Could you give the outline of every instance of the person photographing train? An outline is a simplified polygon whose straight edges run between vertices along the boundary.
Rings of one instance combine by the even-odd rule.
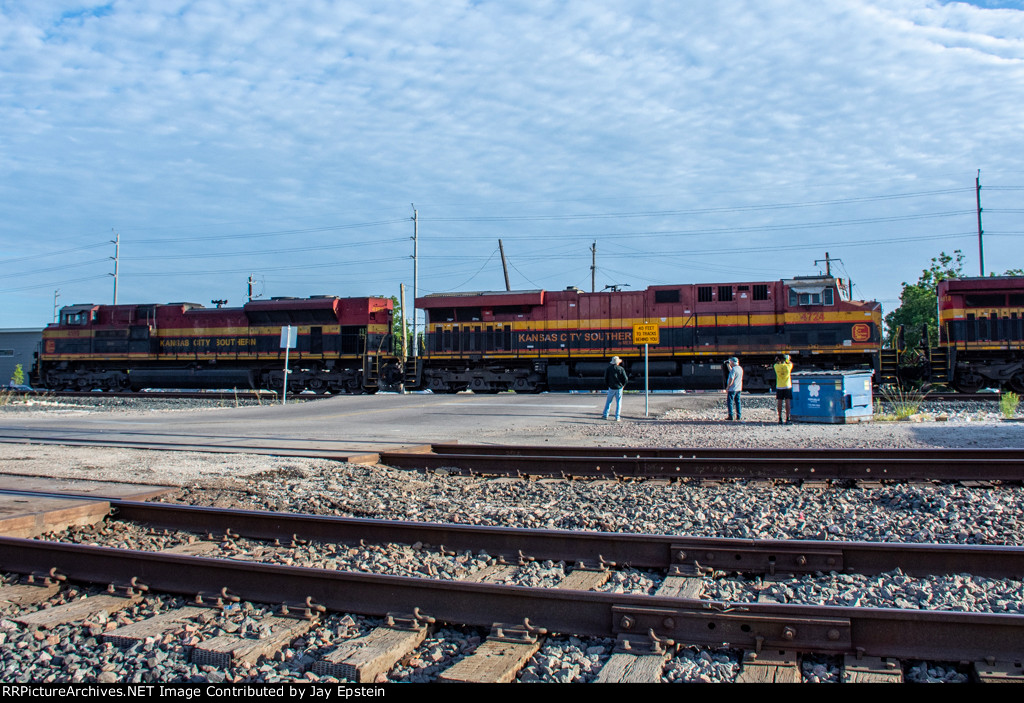
[[[774,366],[776,377],[776,388],[777,410],[780,425],[790,423],[792,397],[792,381],[791,377],[793,366],[788,353],[775,357]],[[785,422],[783,418],[783,406],[785,410]]]

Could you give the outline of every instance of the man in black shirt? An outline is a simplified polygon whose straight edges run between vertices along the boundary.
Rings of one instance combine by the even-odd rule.
[[[606,401],[603,414],[603,419],[608,419],[611,404],[614,398],[616,403],[615,416],[615,421],[620,421],[620,414],[623,390],[628,382],[628,375],[625,369],[621,365],[621,359],[615,355],[611,361],[605,372],[605,382],[608,389]]]

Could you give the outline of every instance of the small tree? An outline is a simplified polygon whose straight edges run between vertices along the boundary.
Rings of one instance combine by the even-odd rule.
[[[406,319],[406,333],[404,337],[405,343],[410,349],[403,348],[402,321],[402,311],[400,302],[398,296],[390,296],[393,303],[393,317],[391,330],[393,342],[393,349],[395,354],[402,357],[408,356],[411,348],[413,338],[412,329],[412,319]]]
[[[11,384],[16,386],[24,384],[25,377],[23,368],[21,364],[17,364],[14,370],[13,374],[11,378]]]
[[[891,339],[900,325],[904,326],[906,348],[911,349],[919,348],[923,345],[922,328],[926,326],[930,338],[935,340],[938,332],[937,317],[937,300],[936,291],[938,283],[943,280],[962,277],[964,256],[960,250],[955,250],[952,255],[941,252],[939,256],[931,259],[931,266],[923,271],[916,284],[904,282],[900,306],[885,317],[885,322]]]

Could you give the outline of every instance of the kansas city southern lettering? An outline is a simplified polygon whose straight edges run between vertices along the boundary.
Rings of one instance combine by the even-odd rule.
[[[248,348],[256,346],[257,338],[182,338],[180,339],[164,339],[160,340],[161,349],[170,351],[188,349],[196,349],[207,350],[211,348],[218,350],[225,351],[237,348]]]
[[[632,331],[597,331],[593,332],[517,332],[517,339],[520,344],[553,343],[578,343],[585,342],[594,343],[620,342],[627,343],[632,339]]]

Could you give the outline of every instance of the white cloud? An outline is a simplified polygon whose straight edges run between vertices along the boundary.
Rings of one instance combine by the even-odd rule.
[[[785,242],[840,246],[846,241],[971,231],[971,215],[908,223],[715,237],[645,236],[640,233],[872,218],[891,215],[970,210],[973,193],[845,206],[603,220],[438,222],[447,217],[645,212],[822,200],[971,186],[975,168],[1007,185],[1021,183],[1019,106],[1024,103],[1024,11],[921,0],[843,0],[817,5],[788,1],[535,3],[319,2],[246,4],[210,1],[187,3],[25,3],[0,9],[0,204],[7,215],[0,228],[5,251],[34,253],[107,238],[113,226],[122,232],[125,256],[155,256],[158,251],[233,249],[217,236],[397,219],[403,224],[301,236],[301,242],[407,237],[411,201],[422,210],[425,253],[450,255],[420,267],[425,289],[453,287],[482,267],[500,235],[524,259],[553,245],[561,258],[538,254],[525,268],[550,287],[563,287],[567,270],[587,271],[589,238],[633,232],[633,237],[608,236],[604,266],[637,274],[634,284],[721,277],[768,278],[807,271],[824,250],[729,255],[729,248]],[[249,269],[310,261],[309,255],[237,261],[235,276],[187,277],[202,267],[125,262],[120,298],[181,299],[176,289],[198,287],[205,299],[239,289]],[[892,298],[900,280],[913,278],[938,249],[972,245],[967,237],[881,248],[849,247],[842,255],[867,295]],[[365,266],[357,285],[348,273],[329,286],[330,271],[311,271],[314,282],[273,293],[302,295],[328,287],[346,295],[393,287],[408,275],[408,247],[387,245],[388,262]],[[46,322],[52,290],[45,287],[17,293],[18,320],[4,316],[0,326]],[[76,284],[76,298],[106,298],[105,266],[97,265],[95,282]],[[209,235],[210,243],[132,245],[156,237],[193,237],[197,230]],[[1001,259],[1024,259],[1016,238],[992,236]],[[693,248],[721,247],[722,256],[689,260],[663,256]],[[1011,214],[992,213],[992,231],[1021,229]],[[40,273],[2,287],[46,285],[61,278]],[[369,243],[366,249],[338,259],[340,271],[354,260],[380,258]],[[625,242],[651,259],[610,254]],[[141,276],[158,268],[182,274],[179,279]],[[705,274],[681,267],[708,264]]]

